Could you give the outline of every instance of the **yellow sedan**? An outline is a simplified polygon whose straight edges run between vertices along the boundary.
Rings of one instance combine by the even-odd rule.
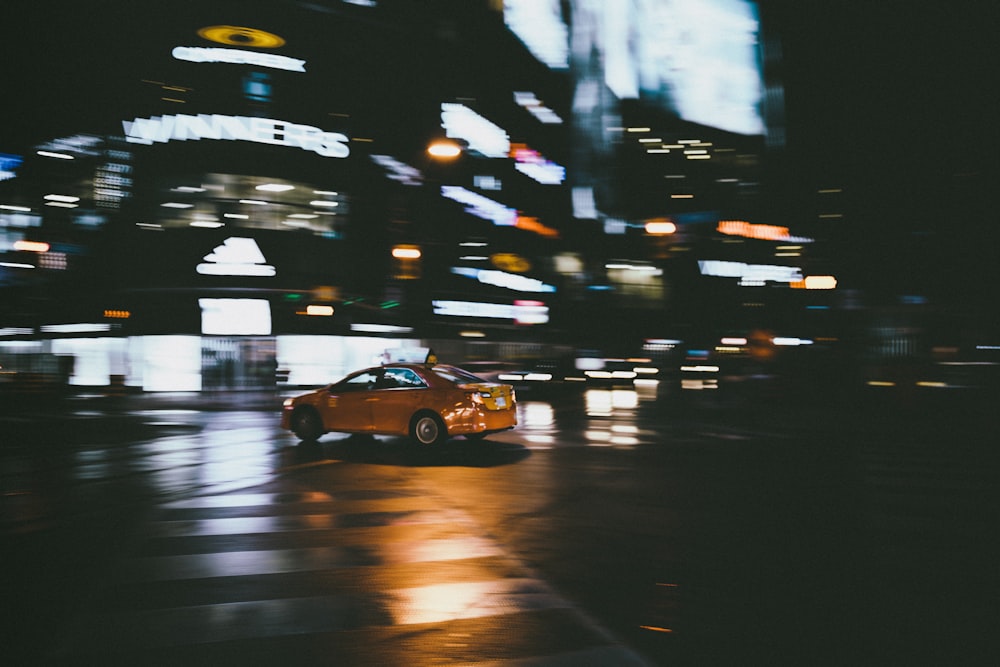
[[[397,363],[356,371],[334,384],[285,400],[280,425],[305,441],[316,440],[325,433],[334,432],[408,436],[420,444],[434,445],[458,435],[471,439],[514,428],[517,424],[515,392],[510,385],[487,381],[454,366]]]

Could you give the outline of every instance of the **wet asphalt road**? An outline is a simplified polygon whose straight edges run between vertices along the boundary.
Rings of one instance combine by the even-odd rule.
[[[165,401],[107,409],[98,402],[73,403],[74,421],[8,417],[3,453],[4,623],[24,664],[167,664],[204,659],[233,664],[320,664],[552,664],[775,665],[994,664],[1000,615],[1000,552],[992,538],[1000,515],[999,458],[982,421],[966,428],[906,426],[811,416],[791,420],[689,400],[682,415],[675,401],[627,391],[598,391],[556,399],[523,397],[519,429],[476,443],[456,439],[440,450],[420,450],[399,439],[329,436],[305,446],[279,430],[266,402],[255,410],[193,410]]]

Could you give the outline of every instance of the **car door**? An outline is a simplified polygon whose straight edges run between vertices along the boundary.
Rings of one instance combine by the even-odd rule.
[[[369,432],[373,430],[372,409],[374,390],[378,377],[375,371],[369,370],[356,373],[329,387],[323,409],[323,419],[327,430],[332,431],[359,432]]]
[[[372,403],[374,428],[377,432],[403,435],[408,434],[410,420],[415,411],[421,406],[424,393],[429,390],[425,381],[413,370],[404,368],[387,368]]]

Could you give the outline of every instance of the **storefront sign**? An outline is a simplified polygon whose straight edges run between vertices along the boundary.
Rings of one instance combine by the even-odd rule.
[[[229,49],[213,47],[193,47],[177,46],[172,51],[172,55],[178,59],[193,62],[203,62],[241,64],[245,64],[297,72],[305,72],[305,60],[302,60],[280,55],[247,51],[239,49]]]
[[[150,145],[154,142],[165,143],[172,140],[197,140],[204,139],[249,141],[266,144],[295,147],[314,152],[325,157],[345,158],[349,156],[348,137],[340,133],[322,131],[318,128],[274,119],[214,114],[203,114],[193,115],[179,114],[137,119],[122,122],[127,142]]]
[[[250,238],[230,237],[203,258],[205,262],[197,265],[197,272],[204,275],[245,276],[260,276],[269,277],[275,275],[275,267],[267,264],[264,256],[255,241]]]

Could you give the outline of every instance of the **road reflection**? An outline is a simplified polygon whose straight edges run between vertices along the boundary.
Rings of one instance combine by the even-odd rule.
[[[65,442],[5,449],[4,453],[5,521],[30,530],[24,522],[41,522],[39,508],[73,505],[73,497],[99,485],[128,486],[131,493],[153,497],[238,490],[265,483],[276,475],[298,467],[339,462],[414,467],[463,467],[484,468],[517,464],[530,456],[532,451],[578,446],[629,447],[641,444],[648,431],[638,425],[643,409],[656,406],[656,388],[596,387],[555,396],[525,396],[518,405],[518,428],[476,441],[456,437],[439,447],[422,449],[405,438],[331,433],[312,443],[302,443],[279,427],[279,414],[268,411],[204,411],[173,406],[157,409],[155,401],[128,411],[87,414],[89,432],[95,431],[94,420],[106,420],[106,436],[77,442],[66,436]],[[119,428],[124,423],[135,436],[129,441]],[[76,413],[61,418],[80,418]]]

